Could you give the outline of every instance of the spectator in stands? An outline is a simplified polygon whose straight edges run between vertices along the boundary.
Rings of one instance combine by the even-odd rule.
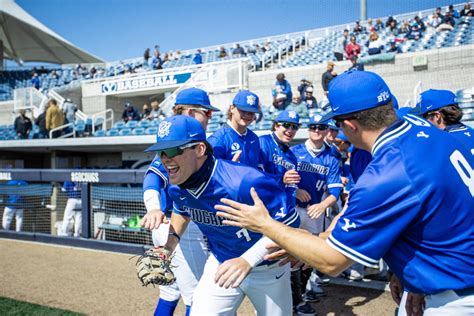
[[[218,56],[220,58],[224,58],[228,56],[226,49],[222,46],[221,45]]]
[[[393,18],[393,16],[389,16],[385,24],[385,27],[387,27],[392,23],[390,22],[395,21],[396,26],[398,23],[396,20],[396,19]]]
[[[196,64],[202,64],[202,58],[201,51],[199,48],[193,58],[193,62]]]
[[[428,20],[427,24],[432,27],[435,28],[437,28],[443,21],[443,19],[439,13],[435,12],[433,14]]]
[[[39,128],[39,138],[48,138],[48,133],[46,127],[46,112],[49,105],[46,105],[46,107],[42,113],[36,118],[35,123]]]
[[[364,71],[364,65],[360,63],[358,63],[358,56],[354,55],[350,58],[352,65],[348,70],[353,70]]]
[[[155,45],[154,48],[154,56],[156,59],[160,58],[159,45]]]
[[[422,37],[422,33],[421,29],[418,24],[414,21],[411,23],[410,30],[406,35],[406,38],[410,40],[418,40]]]
[[[421,31],[424,32],[426,30],[426,26],[425,24],[419,16],[415,16],[414,19],[414,23],[415,21],[418,25]]]
[[[20,115],[15,119],[14,123],[14,127],[17,137],[21,139],[27,139],[30,132],[32,128],[32,123],[30,119],[26,116],[26,112],[23,108],[19,111]]]
[[[284,99],[285,103],[285,108],[291,102],[292,98],[292,92],[290,83],[285,79],[285,75],[283,73],[279,73],[276,78],[275,89],[277,99]]]
[[[399,34],[399,29],[397,28],[396,21],[394,20],[392,20],[387,28],[387,35],[391,35],[395,37],[397,37]]]
[[[438,32],[447,31],[445,30],[451,31],[453,30],[455,25],[455,21],[452,15],[452,13],[448,11],[448,12],[444,15],[442,23],[436,28],[436,31]]]
[[[379,54],[382,52],[383,48],[384,47],[383,42],[379,37],[379,36],[376,32],[372,32],[369,36],[369,40],[366,45],[368,48],[368,54],[370,55],[374,55]]]
[[[144,103],[143,108],[142,106],[142,111],[140,115],[140,119],[142,120],[146,120],[150,119],[151,109],[150,105],[148,103]]]
[[[77,105],[73,103],[71,99],[67,98],[69,99],[66,99],[63,105],[63,109],[65,116],[65,123],[74,123],[75,121],[75,116],[78,109]]]
[[[256,47],[258,46],[250,45],[248,48],[247,53],[250,54],[255,54],[257,53],[257,49]]]
[[[9,230],[14,216],[15,216],[16,224],[15,230],[19,233],[22,229],[23,225],[23,220],[24,208],[25,202],[24,197],[15,192],[15,193],[8,195],[5,205],[2,221],[2,226],[4,230]],[[11,180],[6,183],[9,186],[25,186],[29,184],[25,181],[17,180]]]
[[[263,47],[259,47],[261,46],[259,44],[255,44],[255,47],[256,53],[264,52]]]
[[[240,43],[239,45],[237,42],[236,47],[233,51],[233,55],[236,56],[246,56],[246,52],[245,51],[240,45]]]
[[[453,5],[451,5],[453,4],[449,5],[447,11],[445,12],[450,12],[451,16],[456,19],[458,19],[460,16],[459,12],[456,10],[455,10]]]
[[[163,57],[163,64],[169,61],[170,60],[169,53],[165,53]]]
[[[58,107],[57,102],[56,100],[52,99],[48,102],[49,104],[46,114],[46,129],[48,133],[53,129],[58,127],[64,125],[64,114],[62,110]],[[61,130],[57,130],[52,133],[52,138],[56,138],[62,135],[62,131]]]
[[[276,94],[275,90],[273,90],[274,95],[273,96],[273,100],[272,104],[275,109],[280,110],[285,110],[286,106],[286,96],[282,94]]]
[[[152,109],[150,113],[150,120],[155,120],[164,118],[164,114],[162,110],[161,110],[159,106],[159,102],[156,98],[152,98],[154,99],[151,99],[151,107]]]
[[[379,17],[376,21],[375,25],[374,26],[374,30],[370,30],[369,28],[369,32],[375,31],[377,32],[381,32],[384,28],[384,26],[382,21]],[[396,26],[396,20],[393,20],[395,23]]]
[[[308,110],[309,109],[313,109],[318,107],[318,104],[316,99],[313,95],[313,87],[308,87],[304,96],[304,98],[302,98],[302,100],[305,104]]]
[[[40,79],[38,75],[39,74],[35,72],[32,77],[31,82],[34,88],[37,88],[35,89],[40,90],[40,88],[41,84]]]
[[[410,25],[408,21],[406,20],[404,20],[402,24],[402,25],[399,30],[399,34],[407,34],[410,30]]]
[[[300,94],[300,98],[303,98],[305,95],[306,90],[308,87],[312,87],[312,83],[309,81],[303,76],[302,76],[300,81],[300,85],[298,86],[298,90]]]
[[[341,61],[345,58],[344,57],[346,50],[347,40],[349,32],[346,28],[343,32],[343,35],[337,39],[336,44],[334,48],[334,57],[335,57],[337,61]]]
[[[468,16],[474,16],[474,9],[471,9],[471,7],[470,3],[466,3],[463,8],[464,9],[460,11],[460,15],[461,17]]]
[[[324,94],[327,98],[328,92],[328,87],[331,80],[336,76],[337,76],[336,72],[334,70],[335,65],[334,62],[330,61],[327,64],[327,70],[324,74],[323,72],[321,83],[322,81],[322,86],[324,93]]]
[[[355,24],[354,28],[353,29],[353,33],[355,34],[364,33],[366,31],[365,27],[363,27],[360,23],[360,21],[356,21]]]
[[[158,57],[154,56],[152,59],[152,61],[151,65],[153,69],[158,70],[162,69],[163,62],[161,58],[158,53]]]
[[[302,117],[307,117],[308,115],[308,110],[304,102],[302,102],[300,97],[298,96],[293,96],[292,101],[288,106],[286,109],[286,110],[291,111],[293,111],[299,114],[301,118]]]
[[[350,59],[351,59],[352,56],[356,56],[356,57],[360,54],[361,50],[361,49],[360,45],[356,42],[356,38],[353,34],[350,38],[350,42],[351,43],[347,44],[346,49],[347,58]]]
[[[174,54],[174,58],[175,60],[179,60],[180,59],[182,55],[180,51],[178,49]]]
[[[264,45],[263,49],[265,53],[266,52],[271,50],[270,42],[267,41]]]
[[[50,78],[53,79],[58,79],[59,77],[56,71],[57,70],[52,70],[49,75]]]
[[[402,53],[402,49],[397,45],[396,41],[392,40],[391,42],[390,40],[390,46],[387,50],[387,53]]]
[[[140,119],[140,115],[139,113],[133,106],[130,102],[128,102],[124,104],[124,108],[125,108],[122,115],[122,119],[124,122],[133,121],[139,121]]]
[[[91,68],[89,70],[89,78],[95,78],[97,73],[97,69],[93,66],[91,66]]]

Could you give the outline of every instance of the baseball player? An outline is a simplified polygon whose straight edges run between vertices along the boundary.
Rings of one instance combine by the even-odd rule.
[[[63,220],[62,225],[62,232],[67,236],[75,235],[73,237],[80,237],[82,229],[82,207],[81,192],[81,188],[80,184],[68,181],[65,181],[61,190],[63,192],[67,192],[68,198],[64,212]],[[70,230],[70,224],[71,220],[74,220],[74,234]]]
[[[408,315],[420,315],[421,311],[411,309],[413,300],[425,294],[425,315],[472,315],[472,303],[474,299],[474,275],[473,271],[474,253],[474,220],[472,210],[474,198],[474,158],[469,150],[447,133],[441,131],[422,119],[398,120],[392,107],[390,91],[383,79],[374,73],[356,71],[345,73],[334,79],[330,86],[329,96],[332,112],[328,117],[333,117],[348,138],[355,146],[371,152],[373,158],[351,192],[347,209],[337,223],[327,241],[280,224],[270,218],[257,194],[253,192],[255,206],[224,200],[228,207],[220,205],[215,208],[226,212],[217,214],[231,220],[224,223],[263,233],[291,253],[312,266],[332,275],[336,275],[354,262],[358,262],[370,267],[378,267],[378,261],[382,256],[407,290],[414,293],[411,301],[407,301]],[[267,257],[274,258],[282,252]]]
[[[297,161],[296,157],[290,149],[290,143],[294,138],[300,126],[299,119],[299,115],[293,111],[283,111],[275,118],[272,128],[273,133],[261,136],[259,137],[261,151],[259,167],[266,173],[272,176],[283,186],[284,186],[288,196],[289,202],[295,204],[296,193],[297,185],[300,181],[300,177],[296,170]]]
[[[176,249],[172,262],[173,270],[177,280],[172,286],[160,286],[160,297],[154,315],[167,316],[172,316],[181,295],[187,310],[185,315],[189,315],[190,308],[194,291],[201,276],[208,256],[208,251],[205,239],[201,232],[194,223],[190,223],[180,243]],[[147,212],[141,223],[146,229],[153,229],[152,233],[154,246],[164,245],[168,239],[169,223],[166,217],[171,217],[172,203],[167,191],[169,185],[168,174],[161,162],[160,157],[156,156],[146,173],[143,186],[145,204]],[[182,90],[177,96],[174,109],[175,114],[181,114],[194,117],[206,128],[213,111],[219,110],[211,105],[208,95],[204,90],[196,88],[190,88]]]
[[[16,221],[16,228],[15,226],[17,232],[21,231],[23,226],[24,204],[24,197],[20,195],[16,194],[9,194],[6,203],[4,210],[2,221],[2,226],[4,230],[9,230],[14,216]],[[27,182],[20,180],[9,180],[6,184],[11,187],[16,186],[24,186],[28,184]]]
[[[208,138],[208,142],[212,145],[215,158],[238,161],[243,164],[257,168],[259,162],[260,148],[258,136],[247,127],[255,120],[256,115],[259,111],[259,99],[257,95],[247,90],[242,90],[237,93],[233,100],[233,102],[228,111],[228,117],[229,121],[212,135]]]
[[[256,186],[267,204],[271,217],[287,225],[299,225],[299,218],[294,208],[288,208],[285,191],[271,178],[267,177],[258,170],[254,168],[225,160],[215,159],[212,154],[212,148],[206,141],[205,132],[200,123],[193,118],[178,115],[167,119],[160,123],[157,143],[146,150],[156,151],[167,171],[171,185],[167,191],[175,204],[171,218],[170,237],[166,245],[171,251],[177,245],[191,219],[207,237],[211,254],[205,265],[204,272],[194,293],[191,315],[234,315],[245,295],[249,296],[259,315],[290,315],[291,307],[289,265],[280,266],[279,263],[263,261],[263,255],[268,252],[265,247],[269,240],[247,230],[224,226],[221,220],[216,216],[214,207],[223,198],[231,198],[250,203],[251,198],[249,192],[250,186]]]
[[[445,130],[464,144],[470,150],[474,150],[474,130],[461,122],[461,119],[463,115],[462,110],[456,101],[456,97],[454,93],[448,90],[437,90],[431,89],[421,93],[419,102],[418,102],[414,112],[427,120],[440,129]]]
[[[328,132],[329,127],[327,123],[321,122],[321,116],[317,115],[310,118],[308,129],[309,139],[304,143],[291,147],[291,150],[297,158],[297,171],[301,178],[296,195],[297,199],[297,210],[301,220],[301,228],[307,230],[312,233],[320,233],[324,231],[325,210],[336,203],[342,190],[341,175],[339,165],[339,161],[331,154],[330,149],[325,143],[324,140]],[[292,272],[292,280],[296,279],[293,283],[293,303],[297,312],[304,312],[307,314],[315,310],[307,303],[297,306],[301,301],[301,293],[305,291],[306,285],[311,274],[311,269],[303,270],[299,269]],[[317,302],[317,296],[314,291],[308,291],[305,295],[306,302]],[[295,284],[299,278],[302,284]],[[326,189],[328,192],[323,199]]]

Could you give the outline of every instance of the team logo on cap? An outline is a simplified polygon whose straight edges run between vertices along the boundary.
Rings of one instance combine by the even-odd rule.
[[[251,106],[254,106],[256,101],[256,97],[252,95],[248,95],[250,96],[247,96],[247,104]]]
[[[313,118],[315,122],[319,122],[322,118],[322,116],[317,114],[313,116]]]
[[[294,111],[289,111],[288,114],[289,117],[295,119],[296,117],[296,112]]]
[[[158,133],[158,137],[162,138],[168,136],[170,132],[171,122],[163,121],[159,124]]]
[[[382,102],[388,100],[390,98],[390,94],[386,91],[384,91],[377,96],[378,102]]]

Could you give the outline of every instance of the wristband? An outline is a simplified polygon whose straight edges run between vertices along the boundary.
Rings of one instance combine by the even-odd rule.
[[[180,242],[180,236],[175,232],[171,232],[167,235],[169,236],[173,236],[177,238],[178,242]]]

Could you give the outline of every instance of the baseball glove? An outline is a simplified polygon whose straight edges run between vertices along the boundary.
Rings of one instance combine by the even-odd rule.
[[[149,284],[158,285],[169,285],[174,283],[176,279],[171,269],[171,252],[163,246],[148,249],[142,256],[137,259],[136,265],[137,275],[143,286],[148,286]]]

